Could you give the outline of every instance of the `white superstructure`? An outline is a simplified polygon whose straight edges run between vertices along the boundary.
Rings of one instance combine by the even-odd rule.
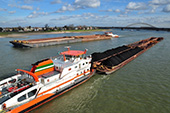
[[[36,103],[44,102],[44,99],[52,98],[52,96],[59,95],[59,94],[75,87],[81,83],[82,82],[91,77],[93,72],[91,70],[91,56],[89,56],[85,57],[86,51],[70,50],[68,47],[68,51],[62,52],[61,51],[60,57],[54,57],[49,59],[45,59],[37,62],[32,67],[31,71],[27,71],[19,69],[17,69],[18,73],[18,74],[14,76],[1,81],[0,82],[0,110],[4,111],[8,111],[18,109],[22,111],[22,110],[30,108],[30,107],[23,108],[19,107],[23,105],[28,106],[34,106],[34,103],[38,102]]]

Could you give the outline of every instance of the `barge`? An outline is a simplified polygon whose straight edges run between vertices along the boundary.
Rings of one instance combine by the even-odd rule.
[[[16,47],[37,47],[48,46],[62,44],[74,43],[79,42],[85,42],[89,41],[102,40],[111,39],[112,37],[116,37],[119,35],[113,35],[110,31],[108,35],[108,33],[102,35],[98,34],[92,35],[74,36],[66,36],[62,37],[48,38],[37,39],[25,40],[14,40],[9,42],[11,43]]]
[[[23,70],[21,69],[17,69],[17,74],[9,78],[0,81],[0,112],[3,113],[23,113],[28,112],[49,101],[76,87],[85,82],[91,78],[95,72],[95,70],[91,68],[91,56],[85,56],[87,50],[83,51],[75,50],[70,50],[70,48],[68,48],[68,50],[60,53],[61,56],[57,57],[50,58],[44,59],[33,64],[32,63],[33,66],[30,71]]]
[[[127,45],[123,45],[123,46],[108,50],[104,52],[100,53],[93,53],[92,55],[93,69],[95,69],[100,73],[110,74],[119,69],[137,57],[153,46],[159,42],[163,40],[163,38],[161,37],[153,37],[143,40]]]

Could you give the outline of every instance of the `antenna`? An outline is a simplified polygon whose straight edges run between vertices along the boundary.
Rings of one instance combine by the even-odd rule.
[[[64,47],[68,49],[69,52],[71,47],[72,46],[66,46]]]

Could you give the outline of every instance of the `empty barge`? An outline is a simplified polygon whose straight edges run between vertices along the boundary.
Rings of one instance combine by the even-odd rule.
[[[163,40],[163,38],[161,37],[153,37],[143,40],[127,45],[125,45],[112,49],[106,51],[101,53],[93,53],[92,56],[92,60],[93,66],[92,68],[97,70],[100,73],[110,74],[119,69],[134,59],[159,42]]]
[[[23,40],[18,40],[10,41],[10,43],[11,43],[16,47],[37,47],[48,46],[52,45],[65,44],[69,43],[82,42],[92,41],[99,40],[111,39],[114,36],[106,34],[101,35],[99,34],[94,34],[96,35],[91,35],[75,36],[66,36],[62,37],[48,38],[39,39]]]

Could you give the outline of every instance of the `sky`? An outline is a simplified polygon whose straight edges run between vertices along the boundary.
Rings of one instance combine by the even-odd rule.
[[[37,27],[44,27],[46,23],[51,27],[57,26],[61,26],[74,24],[74,26],[80,25],[93,26],[104,26],[109,27],[113,26],[118,27],[124,27],[130,24],[135,23],[147,23],[152,25],[156,27],[170,27],[170,0],[0,0],[0,27],[16,27],[20,26],[24,27],[28,26]]]

